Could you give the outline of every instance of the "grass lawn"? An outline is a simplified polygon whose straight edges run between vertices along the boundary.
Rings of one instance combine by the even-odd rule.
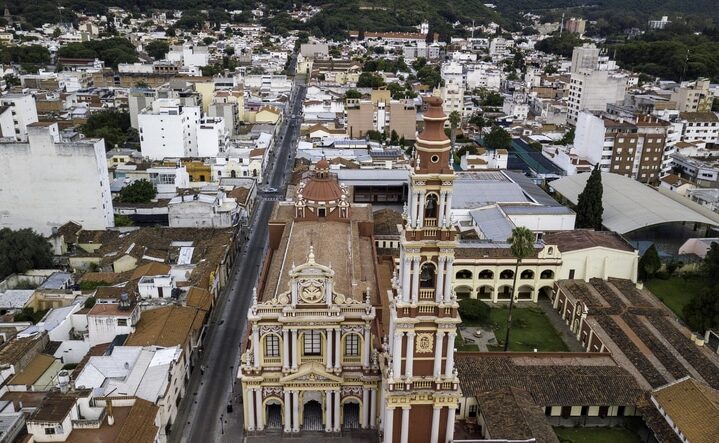
[[[707,284],[700,278],[691,278],[686,280],[677,276],[666,280],[659,279],[655,278],[646,283],[646,287],[653,293],[680,318],[684,320],[683,313],[683,307]]]
[[[592,427],[582,428],[567,428],[555,427],[554,430],[561,442],[566,443],[641,443],[639,436],[630,430],[623,428],[596,428]]]
[[[479,352],[479,346],[475,344],[464,344],[460,333],[459,332],[455,338],[455,347],[457,350],[457,352]]]
[[[518,308],[514,307],[512,312],[513,318],[509,349],[511,351],[532,351],[536,348],[539,352],[550,352],[569,351],[558,333],[554,328],[545,315],[539,310],[531,308]],[[503,350],[504,339],[506,331],[508,308],[492,308],[490,312],[491,325],[497,338],[498,346],[488,348],[491,350]]]

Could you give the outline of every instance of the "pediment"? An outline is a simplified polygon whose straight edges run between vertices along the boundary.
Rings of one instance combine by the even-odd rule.
[[[341,382],[343,378],[327,372],[323,364],[315,362],[311,362],[301,365],[296,373],[288,375],[280,379],[281,383],[290,382]]]

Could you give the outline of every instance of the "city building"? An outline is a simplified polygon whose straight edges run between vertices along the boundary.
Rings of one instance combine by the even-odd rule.
[[[14,137],[16,141],[27,141],[28,137],[28,126],[38,121],[37,109],[35,99],[31,94],[25,94],[10,93],[0,97],[0,103],[4,107],[8,107],[12,120],[12,131],[9,131],[4,121],[2,125],[2,137]],[[3,108],[0,113],[5,115],[5,109]],[[0,119],[5,121],[5,118]]]
[[[138,122],[142,155],[152,160],[161,160],[167,157],[198,157],[197,132],[201,117],[201,112],[199,107],[181,105],[179,99],[158,99],[153,101],[151,109],[145,109],[138,114]]]
[[[85,139],[74,141],[63,141],[57,123],[33,123],[28,126],[28,142],[0,142],[0,162],[5,170],[0,175],[0,208],[0,227],[7,227],[12,229],[31,228],[44,235],[50,235],[56,229],[70,221],[78,222],[88,229],[103,229],[114,226],[113,206],[111,196],[104,140],[100,139]]]
[[[669,123],[652,116],[644,115],[636,115],[631,119],[583,111],[578,114],[574,144],[576,155],[587,160],[592,164],[598,165],[602,171],[628,176],[644,183],[656,183],[660,180],[665,153],[667,134]]]
[[[606,111],[607,104],[611,104],[623,101],[625,95],[627,84],[627,78],[621,75],[612,73],[605,70],[592,70],[580,69],[576,72],[572,72],[569,87],[567,118],[568,123],[576,125],[580,111]]]
[[[347,123],[347,133],[350,138],[365,138],[368,131],[376,131],[390,135],[392,131],[396,132],[400,138],[413,141],[416,137],[416,111],[414,100],[410,99],[402,100],[392,100],[388,90],[373,91],[372,100],[352,99],[346,99],[345,112]]]
[[[711,112],[715,96],[709,79],[701,78],[695,81],[683,83],[672,91],[670,101],[676,103],[676,108],[681,112]]]

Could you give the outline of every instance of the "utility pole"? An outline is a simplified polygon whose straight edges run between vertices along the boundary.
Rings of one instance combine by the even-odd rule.
[[[560,37],[562,36],[563,32],[565,17],[565,13],[563,13],[560,25]]]
[[[475,21],[473,18],[472,23],[472,30],[471,37],[473,40],[474,36],[475,25]]]

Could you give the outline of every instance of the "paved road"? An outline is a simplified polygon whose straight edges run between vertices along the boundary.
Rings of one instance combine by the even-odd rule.
[[[249,239],[236,261],[227,285],[220,297],[210,320],[208,333],[205,338],[202,360],[205,370],[203,375],[197,369],[193,374],[171,435],[170,442],[181,442],[241,441],[242,435],[241,417],[242,407],[235,383],[240,354],[239,349],[243,332],[246,327],[246,317],[267,241],[267,225],[276,196],[283,193],[292,167],[301,121],[300,113],[306,89],[303,78],[296,79],[287,113],[276,144],[272,149],[269,163],[271,170],[265,176],[268,186],[278,190],[278,194],[259,192],[258,201],[249,228]],[[229,402],[233,404],[233,414],[227,414],[226,409]]]

